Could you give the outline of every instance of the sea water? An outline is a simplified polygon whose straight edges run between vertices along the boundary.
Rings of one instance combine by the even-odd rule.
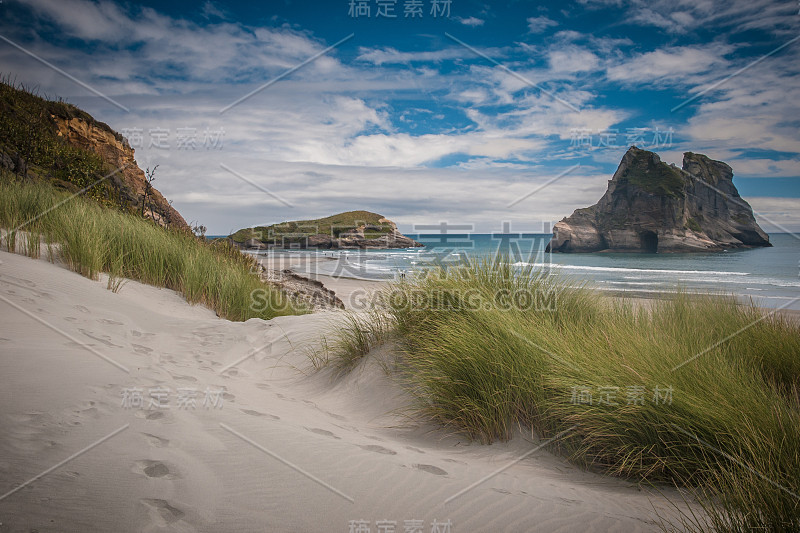
[[[551,267],[577,283],[585,283],[599,290],[627,293],[633,296],[650,296],[680,288],[698,292],[732,294],[743,299],[753,299],[759,306],[800,310],[800,236],[786,233],[774,233],[769,235],[773,247],[698,253],[643,254],[635,253],[550,254],[543,252],[552,235],[546,234],[509,235],[505,234],[434,235],[408,235],[424,244],[424,248],[388,250],[371,250],[311,251],[290,250],[279,253],[309,255],[315,259],[294,270],[344,277],[381,280],[411,275],[431,264],[453,265],[467,258],[494,257],[498,252],[520,268],[532,264],[537,267]]]

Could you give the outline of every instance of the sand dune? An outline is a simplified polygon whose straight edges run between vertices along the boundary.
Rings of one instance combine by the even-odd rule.
[[[410,398],[372,362],[338,381],[323,373],[311,375],[304,351],[339,316],[336,312],[233,323],[218,318],[208,309],[190,306],[175,293],[128,281],[118,294],[107,290],[104,281],[90,281],[54,264],[2,252],[0,256],[0,372],[3,377],[0,400],[0,531],[349,531],[361,519],[377,532],[379,520],[391,521],[399,532],[416,519],[426,533],[449,522],[451,531],[658,531],[651,503],[668,510],[667,502],[626,482],[583,472],[543,449],[529,453],[539,443],[529,435],[520,435],[508,443],[482,446],[403,416]]]

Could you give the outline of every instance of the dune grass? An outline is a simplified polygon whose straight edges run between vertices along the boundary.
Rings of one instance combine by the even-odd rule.
[[[322,338],[322,343],[320,347],[310,346],[306,352],[313,366],[317,370],[327,367],[333,368],[338,376],[350,371],[374,349],[379,347],[386,343],[392,333],[393,324],[387,314],[376,310],[364,312],[347,312],[335,318],[335,323],[330,329],[330,333]]]
[[[165,287],[180,292],[191,304],[201,304],[213,310],[221,317],[235,321],[257,318],[268,319],[278,316],[303,312],[280,291],[265,284],[253,273],[254,262],[226,243],[207,243],[186,232],[166,229],[137,216],[101,206],[85,197],[71,198],[50,185],[15,182],[12,176],[6,175],[0,179],[0,226],[6,230],[0,248],[38,258],[42,238],[52,252],[55,248],[71,270],[96,280],[101,272],[109,272],[109,289],[119,289],[122,279],[128,278],[159,287]]]
[[[597,471],[653,483],[675,484],[693,489],[706,510],[698,516],[684,516],[683,528],[726,531],[798,531],[800,522],[800,327],[779,315],[766,316],[754,305],[739,305],[732,297],[671,294],[645,304],[610,299],[542,270],[520,270],[499,258],[471,263],[462,269],[434,271],[423,277],[395,283],[386,294],[385,318],[401,345],[396,364],[398,375],[417,399],[420,413],[484,443],[508,439],[516,427],[532,428],[544,439],[564,433],[553,445],[574,462]],[[364,353],[363,323],[339,329],[339,355],[350,369]],[[350,334],[350,343],[340,340]]]

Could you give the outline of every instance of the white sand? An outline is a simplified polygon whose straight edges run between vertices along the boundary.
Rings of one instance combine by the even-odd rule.
[[[10,491],[119,429],[119,433],[0,500],[0,531],[350,531],[349,521],[364,519],[374,533],[380,520],[396,521],[396,531],[404,531],[404,520],[422,520],[427,533],[435,521],[452,521],[451,531],[657,531],[650,500],[667,510],[664,500],[622,481],[583,472],[541,449],[495,475],[490,475],[536,447],[536,440],[521,435],[508,443],[483,446],[402,417],[410,398],[372,362],[337,382],[324,374],[309,374],[303,347],[315,340],[338,314],[332,313],[233,323],[218,318],[208,309],[188,306],[176,293],[129,282],[115,295],[103,283],[86,279],[48,262],[0,252],[0,376],[0,495]],[[121,406],[124,389],[142,388],[146,405],[140,409]],[[207,409],[202,406],[205,388],[227,390],[221,409]],[[178,388],[197,389],[197,408],[177,409]],[[148,408],[149,394],[157,386],[168,390],[169,408]],[[327,280],[338,293],[353,283]],[[486,477],[484,481],[446,504],[448,499]],[[256,351],[225,372],[220,371]],[[129,369],[125,372],[103,356]]]

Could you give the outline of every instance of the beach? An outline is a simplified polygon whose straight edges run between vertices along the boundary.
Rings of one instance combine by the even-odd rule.
[[[799,7],[787,2],[454,2],[450,0],[172,3],[89,0],[1,2],[3,65],[0,90],[0,533],[125,532],[312,532],[383,533],[524,532],[800,532],[800,141],[795,121],[800,93]]]
[[[127,281],[117,293],[107,290],[104,274],[95,282],[57,265],[0,251],[0,305],[4,306],[4,326],[0,334],[0,369],[6,378],[0,397],[2,494],[0,501],[0,532],[101,530],[120,531],[351,531],[354,524],[368,523],[375,532],[380,521],[394,522],[398,531],[416,519],[429,531],[434,524],[450,524],[451,531],[659,531],[653,505],[668,516],[671,508],[661,494],[622,480],[586,472],[551,454],[533,434],[518,432],[510,442],[481,445],[409,415],[411,397],[370,358],[345,377],[336,379],[326,371],[313,372],[306,353],[337,320],[339,311],[234,322],[223,320],[202,306],[191,306],[175,292]],[[374,282],[328,278],[323,282],[342,296],[377,286]]]

